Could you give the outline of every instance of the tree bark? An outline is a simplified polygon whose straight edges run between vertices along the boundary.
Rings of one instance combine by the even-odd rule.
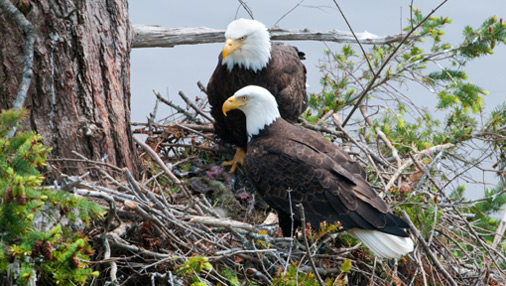
[[[130,127],[130,67],[129,56],[132,45],[133,31],[128,15],[128,5],[126,0],[87,1],[51,0],[40,0],[20,1],[11,1],[33,25],[35,34],[33,69],[33,76],[29,87],[25,106],[30,112],[24,126],[42,135],[44,144],[53,148],[50,158],[76,158],[71,152],[76,151],[90,159],[103,161],[121,167],[128,167],[133,174],[137,174],[136,153]],[[13,19],[0,11],[0,83],[0,109],[12,108],[21,81],[23,62],[23,48],[25,41],[23,32]],[[72,163],[54,163],[65,174],[83,174],[87,168],[81,163]]]

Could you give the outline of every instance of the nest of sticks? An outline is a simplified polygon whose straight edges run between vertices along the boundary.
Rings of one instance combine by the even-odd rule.
[[[215,138],[206,100],[198,97],[192,102],[180,91],[180,96],[187,103],[185,109],[156,94],[156,106],[147,123],[132,123],[142,169],[139,179],[134,178],[128,169],[122,169],[76,155],[90,166],[90,172],[97,172],[104,179],[99,182],[88,181],[85,176],[78,177],[62,175],[63,189],[98,201],[109,209],[105,221],[96,222],[87,235],[92,238],[96,253],[92,266],[101,273],[89,285],[192,285],[264,285],[362,285],[469,285],[485,281],[489,285],[499,285],[506,282],[501,265],[506,261],[502,254],[482,241],[472,226],[456,205],[441,207],[439,220],[428,239],[423,237],[405,213],[398,213],[411,223],[411,233],[417,245],[415,251],[397,261],[377,259],[355,239],[345,233],[313,230],[309,227],[300,231],[294,238],[281,237],[273,211],[255,193],[240,169],[234,174],[229,174],[220,164],[233,156],[233,147],[221,145]],[[331,114],[327,123],[314,125],[302,120],[300,124],[323,133],[329,138],[342,141],[342,145],[366,165],[369,160],[376,161],[375,170],[385,182],[402,189],[412,176],[403,175],[402,165],[415,164],[422,156],[433,156],[432,152],[420,153],[404,159],[396,170],[390,163],[383,167],[377,154],[339,125],[339,118]],[[161,121],[155,121],[159,102],[170,105],[175,112]],[[454,245],[469,243],[476,246],[466,249],[448,248],[448,240],[454,240]],[[489,259],[487,264],[472,263],[473,257],[486,255]],[[477,240],[473,241],[455,235],[456,229]],[[385,193],[385,199],[390,203],[400,198]],[[455,252],[464,252],[471,259],[461,260]],[[419,171],[423,175],[423,168],[419,165]]]

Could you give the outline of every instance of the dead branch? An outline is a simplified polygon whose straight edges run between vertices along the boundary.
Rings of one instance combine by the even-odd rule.
[[[183,28],[177,27],[173,28],[157,26],[143,25],[134,25],[135,37],[134,36],[133,48],[152,48],[159,47],[170,48],[179,45],[192,45],[210,43],[222,43],[224,40],[224,30],[219,30],[206,27],[199,27]],[[312,31],[307,29],[301,30],[296,30],[276,28],[269,29],[272,40],[281,41],[318,41],[344,43],[357,43],[352,33],[344,31],[333,30],[324,32],[320,31]],[[400,42],[405,36],[400,34],[385,36],[379,36],[366,32],[362,33],[356,33],[356,37],[361,44],[373,45],[382,44],[387,44],[395,42]],[[411,36],[406,39],[414,39],[415,37]]]
[[[416,160],[428,154],[431,154],[438,151],[443,151],[454,147],[455,145],[450,143],[446,143],[448,144],[437,145],[419,152],[413,156]],[[413,164],[413,159],[409,158],[399,167],[398,168],[385,187],[385,191],[388,191],[391,187],[395,181],[402,173],[402,172],[412,164]]]
[[[493,242],[492,247],[494,250],[499,244],[499,243],[502,239],[506,230],[506,210],[504,210],[503,215],[495,233]]]
[[[259,229],[258,228],[250,224],[242,222],[236,221],[226,218],[217,218],[205,216],[190,216],[190,223],[199,223],[213,226],[231,228],[236,228],[243,229],[249,231],[256,231]]]
[[[401,212],[403,218],[408,224],[409,225],[412,232],[423,247],[425,251],[429,256],[433,262],[434,264],[438,269],[451,284],[452,285],[457,286],[458,284],[454,281],[452,277],[440,263],[439,261],[425,241],[420,233],[416,227],[412,222],[410,218],[405,211]]]
[[[369,126],[374,127],[377,137],[383,141],[388,148],[389,148],[392,153],[392,155],[395,159],[397,164],[397,168],[401,166],[401,160],[398,154],[397,150],[386,136],[381,130],[379,126],[374,124],[371,118],[368,114],[366,109],[364,105],[360,105],[360,107],[359,108],[365,120],[368,124]]]
[[[161,159],[156,152],[155,152],[145,143],[140,139],[134,136],[133,137],[134,141],[144,149],[150,156],[162,169],[166,174],[173,182],[173,183],[177,185],[180,190],[189,198],[192,196],[189,193],[178,178],[168,169],[166,165]]]
[[[340,131],[344,133],[347,139],[351,141],[363,152],[373,158],[379,163],[386,167],[387,167],[391,166],[387,162],[380,157],[369,149],[366,145],[356,140],[342,125],[342,121],[340,117],[337,113],[334,113],[332,117],[333,117],[333,121],[336,126]]]
[[[195,117],[179,106],[168,100],[167,100],[164,98],[157,92],[153,90],[153,92],[157,98],[159,100],[171,107],[177,110],[177,112],[184,114],[187,118],[198,124],[202,123],[201,122],[201,120]]]
[[[205,113],[192,102],[186,97],[182,91],[179,91],[178,93],[183,100],[193,109],[200,115],[209,121],[209,122],[214,123],[214,119],[207,114]]]
[[[306,222],[304,208],[302,204],[303,203],[300,203],[296,205],[298,209],[301,219],[301,224],[303,228],[302,232],[303,234],[304,243],[306,248],[308,260],[310,261],[310,264],[315,275],[318,281],[320,286],[321,286],[325,285],[316,267],[311,251],[306,232]]]

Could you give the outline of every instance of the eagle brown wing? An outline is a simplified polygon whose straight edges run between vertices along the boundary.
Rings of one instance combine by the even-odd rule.
[[[244,114],[238,110],[233,110],[225,117],[222,112],[221,108],[226,99],[231,96],[238,90],[243,87],[249,85],[256,85],[261,86],[269,90],[276,98],[280,111],[281,116],[290,121],[296,121],[298,117],[307,107],[308,102],[306,90],[306,69],[299,56],[300,53],[297,48],[279,43],[273,43],[271,50],[271,58],[267,66],[261,70],[256,72],[236,66],[229,72],[226,66],[222,64],[222,57],[220,52],[217,66],[208,83],[207,90],[208,99],[211,106],[211,114],[215,120],[214,126],[216,135],[227,143],[234,144],[245,149],[247,144],[247,138],[245,118]]]
[[[356,227],[369,230],[375,229],[402,236],[407,236],[406,232],[400,228],[408,227],[401,219],[392,214],[389,208],[366,181],[363,169],[345,153],[317,133],[288,123],[282,119],[278,119],[250,141],[245,162],[246,174],[255,186],[259,193],[269,205],[278,211],[284,235],[289,235],[291,222],[289,217],[291,200],[293,211],[296,203],[303,203],[306,219],[317,229],[323,220],[329,223],[340,222],[344,230]],[[300,216],[294,211],[296,225],[300,220]]]

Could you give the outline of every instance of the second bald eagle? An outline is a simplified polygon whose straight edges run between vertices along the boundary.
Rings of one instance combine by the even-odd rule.
[[[230,112],[226,118],[222,113],[221,108],[223,103],[238,90],[247,85],[256,85],[264,87],[274,95],[279,106],[281,117],[289,121],[296,121],[298,117],[307,107],[306,80],[306,69],[301,60],[304,54],[299,52],[297,48],[279,43],[271,43],[269,34],[265,26],[256,20],[238,19],[229,24],[225,33],[226,41],[223,50],[219,55],[218,64],[208,83],[207,90],[208,99],[211,106],[211,114],[215,120],[214,125],[216,135],[225,142],[236,145],[236,154],[233,160],[223,164],[232,166],[230,171],[234,172],[238,163],[242,164],[248,139],[246,131],[246,121],[243,113],[235,110]]]
[[[274,97],[265,89],[258,86],[248,86],[239,90],[224,103],[222,113],[227,114],[234,110],[240,110],[245,113],[248,135],[252,138],[249,143],[244,165],[245,174],[263,199],[278,212],[279,224],[285,236],[293,236],[293,227],[301,225],[301,216],[294,206],[299,203],[303,205],[305,217],[313,228],[318,228],[323,221],[330,223],[340,222],[343,229],[356,236],[377,255],[386,258],[397,258],[413,250],[413,242],[405,230],[410,226],[402,219],[397,217],[367,181],[365,170],[346,153],[315,131],[291,124],[281,118]]]

